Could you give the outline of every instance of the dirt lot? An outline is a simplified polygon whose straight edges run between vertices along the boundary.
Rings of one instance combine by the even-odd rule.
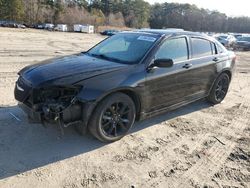
[[[23,67],[53,57],[76,53],[87,49],[102,39],[100,35],[90,35],[71,33],[48,32],[35,30],[20,30],[0,28],[0,187],[6,188],[11,187],[62,187],[66,188],[87,187],[172,187],[217,187],[221,188],[250,187],[250,71],[250,52],[237,52],[238,58],[237,69],[228,95],[222,104],[212,106],[204,101],[200,101],[175,111],[136,124],[129,135],[117,142],[110,144],[103,144],[88,135],[81,137],[71,128],[65,129],[65,135],[61,138],[60,133],[56,127],[52,126],[45,128],[40,125],[28,124],[25,116],[17,106],[13,96],[14,84],[17,78],[17,72]],[[14,114],[18,119],[14,118],[10,113]]]

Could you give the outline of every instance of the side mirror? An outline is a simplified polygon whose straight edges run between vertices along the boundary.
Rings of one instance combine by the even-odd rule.
[[[156,59],[153,64],[153,66],[159,67],[162,68],[172,67],[173,65],[174,64],[172,59]]]

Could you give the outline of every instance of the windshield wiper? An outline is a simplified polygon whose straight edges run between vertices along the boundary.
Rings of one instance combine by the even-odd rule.
[[[107,60],[114,61],[122,63],[125,63],[123,61],[115,58],[109,57],[103,54],[96,54],[88,53],[89,55],[99,58]]]

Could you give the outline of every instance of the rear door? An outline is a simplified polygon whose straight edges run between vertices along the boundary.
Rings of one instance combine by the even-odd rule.
[[[202,97],[207,95],[209,91],[211,85],[217,72],[217,69],[216,64],[218,61],[217,53],[216,48],[214,43],[206,39],[197,37],[192,37],[190,38],[191,54],[191,58],[189,63],[192,65],[185,76],[186,77],[190,78],[186,80],[190,83],[185,84],[187,88],[186,92],[186,96],[187,100],[191,100]]]
[[[187,61],[183,62],[179,62],[177,66],[178,66],[179,74],[176,74],[175,80],[176,84],[176,96],[179,97],[179,102],[187,103],[206,96],[209,90],[210,84],[212,79],[213,80],[217,70],[216,66],[216,62],[215,55],[216,55],[215,46],[212,42],[206,39],[197,37],[190,37],[189,39],[190,53],[190,57]]]

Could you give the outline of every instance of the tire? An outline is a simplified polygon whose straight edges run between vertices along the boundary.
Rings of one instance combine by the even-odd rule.
[[[230,78],[229,78],[228,74],[224,73],[222,73],[216,80],[212,88],[208,97],[207,98],[208,101],[214,104],[218,104],[222,102],[226,96],[226,94],[227,94],[230,82]]]
[[[115,93],[110,95],[104,99],[98,104],[91,117],[88,127],[92,135],[98,139],[103,142],[113,142],[118,140],[125,136],[130,129],[133,125],[135,120],[136,112],[135,105],[132,99],[128,95],[121,93]]]

